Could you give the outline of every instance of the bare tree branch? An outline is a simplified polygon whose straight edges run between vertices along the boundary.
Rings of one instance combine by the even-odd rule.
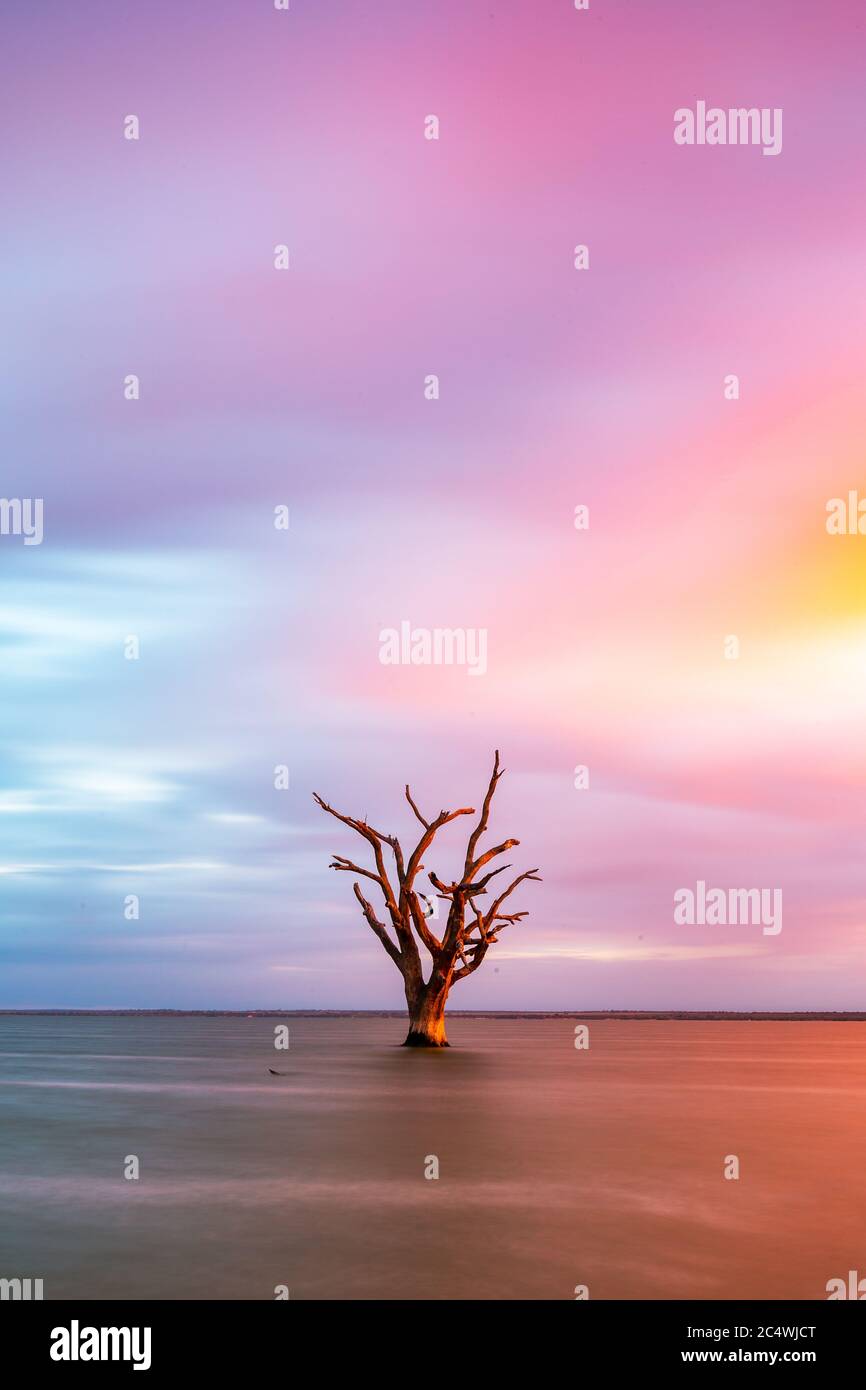
[[[485,917],[488,922],[494,919],[503,903],[521,882],[528,880],[537,881],[542,881],[538,875],[538,870],[534,869],[525,872],[517,877],[492,905]]]
[[[429,830],[429,823],[421,814],[411,795],[408,783],[405,788],[405,796],[416,817],[425,829]]]
[[[462,885],[466,892],[475,894],[486,891],[486,886],[493,877],[511,867],[511,864],[505,864],[491,871],[475,884]]]
[[[442,943],[432,932],[428,925],[426,916],[418,901],[419,895],[413,892],[406,895],[415,931],[434,960],[437,958],[442,949]]]
[[[355,864],[351,861],[333,853],[332,857],[333,861],[329,866],[332,870],[354,872],[375,882],[384,888],[378,875]]]
[[[452,983],[456,983],[475,972],[480,966],[487,953],[489,946],[489,942],[485,942],[480,943],[474,954],[473,959],[459,969],[455,971],[452,977]]]
[[[454,884],[448,885],[444,884],[432,870],[428,875],[429,880],[438,891],[437,895],[441,898],[451,898],[459,885]]]
[[[516,839],[508,839],[501,844],[487,851],[478,859],[474,861],[470,868],[469,878],[471,879],[477,871],[493,858],[500,854],[509,850],[519,845],[520,841]]]
[[[371,905],[361,892],[359,885],[355,883],[353,887],[355,895],[361,906],[365,917],[372,930],[379,938],[389,955],[402,970],[402,958],[400,950],[390,937],[383,923],[379,922]]]
[[[439,816],[432,822],[428,824],[424,834],[419,841],[408,862],[405,875],[405,882],[408,889],[412,888],[416,874],[422,866],[423,857],[432,842],[438,830],[460,816],[474,814],[474,807],[456,809],[454,812],[440,811]]]
[[[485,957],[490,946],[496,943],[499,932],[509,925],[513,925],[529,915],[526,910],[510,914],[500,913],[498,909],[519,884],[525,881],[541,881],[536,870],[530,870],[518,876],[486,913],[481,915],[476,908],[476,921],[473,925],[472,930],[477,926],[483,938],[477,943],[469,943],[469,948],[473,949],[473,957],[452,975],[452,983],[456,983],[474,972],[480,965]]]
[[[478,842],[487,828],[491,803],[499,780],[505,770],[500,771],[499,749],[495,753],[493,770],[483,804],[480,819],[469,839],[464,867],[463,880],[468,881],[471,877],[475,852]]]
[[[333,808],[314,792],[314,799],[321,808],[357,832],[370,844],[373,849],[378,877],[392,920],[399,918],[396,899],[385,869],[382,847],[382,842],[390,843],[390,840],[374,830],[364,821],[346,816]]]
[[[403,853],[399,842],[396,836],[390,835],[376,830],[371,827],[368,827],[372,832],[376,836],[390,847],[394,855],[398,877],[398,881],[402,883],[404,872]]]

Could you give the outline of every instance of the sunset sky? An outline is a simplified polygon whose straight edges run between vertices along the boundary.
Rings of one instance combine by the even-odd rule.
[[[2,496],[45,498],[45,543],[0,536],[0,1007],[401,1008],[402,981],[356,909],[349,877],[328,872],[330,850],[363,860],[365,845],[314,807],[311,792],[410,841],[415,827],[402,786],[427,810],[480,804],[496,746],[506,766],[491,831],[522,840],[512,863],[542,872],[514,905],[532,910],[449,1001],[458,1008],[864,1008],[866,997],[866,536],[828,536],[826,501],[866,487],[863,432],[866,344],[864,10],[859,0],[737,0],[724,4],[479,0],[294,0],[285,14],[266,0],[88,0],[78,5],[22,6],[7,21],[3,56]],[[676,146],[673,112],[697,102],[784,110],[784,148]],[[672,894],[702,879],[713,886],[782,889],[785,928],[675,926]],[[417,626],[488,630],[488,670],[380,665],[379,631],[407,619]],[[450,878],[466,844],[458,821],[426,864]],[[141,400],[123,399],[128,373],[140,376]],[[278,243],[290,246],[290,271],[273,269]],[[141,139],[122,138],[127,114],[139,115]],[[275,765],[290,767],[290,790],[274,790]],[[124,920],[126,895],[140,896],[140,920]],[[574,270],[575,245],[590,247],[590,269]],[[573,528],[576,505],[589,506],[589,531]],[[287,533],[272,525],[279,504],[291,508]],[[577,764],[590,767],[589,790],[574,789]],[[428,114],[440,118],[439,141],[423,138]],[[123,658],[128,635],[140,637],[140,660]],[[740,399],[724,399],[729,373],[740,376]],[[436,373],[441,396],[425,400],[424,377]]]

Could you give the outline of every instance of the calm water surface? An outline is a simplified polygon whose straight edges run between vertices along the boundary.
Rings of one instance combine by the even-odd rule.
[[[592,1298],[825,1298],[827,1279],[866,1268],[866,1023],[591,1022],[589,1051],[574,1050],[574,1020],[452,1019],[450,1052],[428,1053],[400,1049],[405,1027],[394,1018],[290,1019],[291,1049],[273,1050],[275,1018],[0,1018],[0,1277],[43,1277],[46,1298],[272,1298],[276,1284],[288,1285],[292,1298],[572,1298],[575,1284],[587,1284]],[[740,1158],[740,1181],[722,1177],[726,1155]],[[140,1181],[122,1177],[128,1154],[140,1159]],[[425,1159],[438,1157],[439,1181],[424,1179]]]

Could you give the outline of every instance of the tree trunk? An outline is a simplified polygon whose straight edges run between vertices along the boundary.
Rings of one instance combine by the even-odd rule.
[[[408,1001],[410,1025],[408,1033],[403,1045],[409,1047],[448,1047],[445,1030],[445,1005],[448,991],[447,987],[433,988],[429,985],[420,991],[416,999]]]

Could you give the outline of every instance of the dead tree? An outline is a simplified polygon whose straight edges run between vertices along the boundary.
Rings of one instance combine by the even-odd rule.
[[[366,839],[373,853],[374,869],[363,868],[335,853],[329,868],[373,881],[381,892],[388,921],[382,922],[356,880],[352,887],[365,919],[402,974],[409,1016],[406,1046],[446,1047],[445,1008],[451,986],[476,972],[503,930],[527,917],[527,911],[503,912],[503,906],[517,887],[526,880],[540,881],[537,870],[522,872],[502,891],[488,888],[494,878],[512,866],[508,864],[481,873],[492,860],[520,844],[513,838],[480,853],[478,845],[487,830],[491,804],[502,773],[497,749],[493,769],[478,821],[470,835],[460,879],[445,884],[432,870],[427,876],[438,897],[450,904],[441,940],[432,932],[429,898],[414,885],[437,832],[456,818],[476,814],[472,807],[440,812],[434,820],[425,820],[406,785],[405,798],[424,831],[407,860],[396,837],[374,829],[365,821],[341,814],[314,793],[318,806]],[[430,956],[429,975],[425,981],[419,942]],[[385,862],[386,849],[393,857],[393,884]],[[478,900],[488,896],[494,896],[486,911]]]

